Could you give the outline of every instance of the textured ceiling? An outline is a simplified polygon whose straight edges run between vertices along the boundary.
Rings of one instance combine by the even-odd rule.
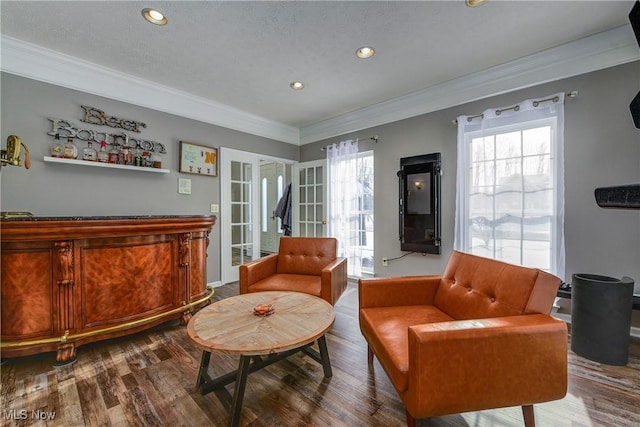
[[[109,2],[96,1],[62,2],[8,1],[0,2],[1,34],[182,91],[276,122],[299,128],[417,91],[626,24],[634,1],[491,1],[479,7],[469,9],[464,1],[294,2],[219,2],[215,1]],[[153,26],[142,19],[141,10],[152,4],[168,16],[169,24],[164,27]],[[358,60],[354,53],[363,44],[376,47],[376,56],[366,60]],[[290,90],[289,83],[295,80],[303,81],[307,87],[301,91]]]

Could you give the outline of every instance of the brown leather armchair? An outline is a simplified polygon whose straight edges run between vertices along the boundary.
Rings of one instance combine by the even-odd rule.
[[[442,276],[422,276],[364,279],[359,280],[359,319],[361,331],[367,342],[370,367],[375,355],[406,406],[408,426],[416,426],[416,419],[486,409],[514,406],[522,406],[526,427],[535,425],[533,404],[564,398],[567,390],[567,328],[565,323],[549,315],[560,281],[557,277],[539,270],[512,265],[494,260],[454,251]]]
[[[295,291],[310,294],[321,298],[334,305],[347,287],[347,259],[342,257],[337,257],[337,248],[338,242],[336,238],[282,237],[279,244],[279,252],[239,266],[239,293],[243,294],[251,292],[270,291]]]

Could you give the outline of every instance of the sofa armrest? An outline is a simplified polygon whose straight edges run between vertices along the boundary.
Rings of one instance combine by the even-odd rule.
[[[421,305],[432,305],[436,292],[441,280],[441,276],[406,276],[402,277],[388,277],[382,278],[360,279],[358,286],[359,308],[374,307]]]
[[[321,272],[321,297],[334,305],[346,288],[347,284],[347,259],[343,257],[337,257],[337,258],[324,267]]]
[[[253,284],[272,275],[276,274],[278,258],[278,254],[272,254],[262,258],[243,264],[239,266],[239,293],[243,294],[248,292],[248,287]]]
[[[415,417],[430,416],[479,410],[490,407],[520,406],[524,401],[533,404],[563,398],[567,390],[567,328],[564,322],[547,315],[533,314],[498,318],[455,321],[412,326],[408,328],[409,340],[409,376],[408,387],[403,399],[410,413]]]

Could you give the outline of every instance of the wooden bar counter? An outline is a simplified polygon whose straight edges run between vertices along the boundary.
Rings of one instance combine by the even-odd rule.
[[[216,220],[215,216],[120,216],[116,217],[22,217],[1,219],[1,358],[14,357],[57,350],[57,364],[75,361],[77,347],[87,343],[134,333],[177,317],[187,323],[193,309],[206,303],[213,292],[206,288],[206,262],[209,234]]]

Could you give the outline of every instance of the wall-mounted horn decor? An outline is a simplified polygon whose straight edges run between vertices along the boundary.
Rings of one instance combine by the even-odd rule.
[[[20,156],[21,147],[24,147],[25,152],[24,167],[28,170],[31,166],[31,160],[28,148],[17,135],[10,135],[7,139],[7,146],[6,150],[0,150],[0,164],[5,165],[22,166],[22,162]]]

